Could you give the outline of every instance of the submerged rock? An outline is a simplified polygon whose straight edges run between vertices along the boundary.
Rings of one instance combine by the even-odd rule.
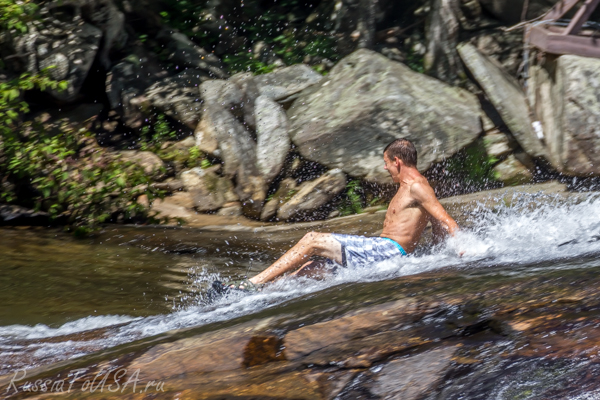
[[[468,92],[415,72],[404,65],[390,60],[379,54],[364,49],[357,51],[339,62],[324,80],[312,88],[305,90],[288,111],[290,122],[290,137],[303,156],[331,168],[340,168],[349,175],[380,183],[389,183],[389,175],[383,168],[382,154],[384,147],[396,138],[405,137],[413,141],[419,150],[419,170],[425,170],[433,163],[449,157],[476,139],[481,132],[480,107],[476,97]]]

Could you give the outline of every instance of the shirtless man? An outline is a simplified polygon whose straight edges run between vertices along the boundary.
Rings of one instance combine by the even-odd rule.
[[[384,149],[383,159],[385,164],[384,168],[389,172],[394,183],[399,184],[399,188],[388,208],[380,237],[370,237],[312,232],[308,233],[293,247],[266,270],[236,286],[240,289],[252,289],[252,286],[263,284],[301,267],[296,273],[302,274],[303,270],[313,268],[315,263],[307,262],[311,256],[319,256],[327,258],[345,266],[350,265],[370,264],[394,257],[408,254],[414,250],[428,222],[431,221],[434,238],[438,240],[446,234],[454,235],[459,226],[447,213],[437,199],[426,178],[422,176],[416,168],[417,162],[417,153],[413,144],[408,139],[396,139]]]

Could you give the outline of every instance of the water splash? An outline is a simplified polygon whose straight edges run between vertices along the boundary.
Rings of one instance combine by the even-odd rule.
[[[138,318],[123,316],[88,317],[53,328],[43,325],[29,326],[13,325],[0,328],[0,359],[26,353],[28,357],[22,357],[2,368],[29,367],[43,363],[65,359],[181,328],[204,325],[254,313],[299,297],[345,283],[381,281],[444,268],[474,267],[482,270],[514,265],[526,266],[544,261],[561,261],[600,253],[600,201],[597,196],[591,196],[584,202],[566,202],[561,197],[545,198],[542,203],[537,195],[518,195],[509,204],[493,209],[481,204],[469,220],[470,226],[440,245],[420,249],[413,255],[398,258],[364,268],[349,269],[339,268],[339,273],[321,281],[306,279],[281,279],[259,293],[243,296],[232,294],[208,305],[200,294],[185,306],[176,306],[170,314]],[[203,269],[195,277],[197,287],[205,287],[207,283],[220,277]],[[91,330],[112,327],[108,335],[99,335],[86,339],[67,336]],[[30,341],[66,335],[65,341],[58,342]]]

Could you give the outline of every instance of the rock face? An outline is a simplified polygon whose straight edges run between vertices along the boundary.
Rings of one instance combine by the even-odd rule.
[[[293,100],[303,90],[321,81],[323,77],[308,66],[303,64],[296,64],[267,74],[255,76],[252,80],[256,86],[259,95],[265,96],[273,100],[284,103]]]
[[[600,144],[600,102],[598,95],[600,88],[600,60],[569,55],[560,57],[545,68],[536,67],[531,71],[530,88],[530,103],[534,104],[537,117],[541,122],[545,139],[549,152],[550,161],[557,170],[565,174],[575,176],[600,175],[600,155],[596,150]]]
[[[280,207],[277,213],[278,218],[285,220],[291,219],[300,215],[304,212],[316,209],[325,204],[342,191],[346,185],[346,175],[339,169],[333,169],[313,181],[306,182],[298,187],[298,192],[291,197],[287,202]]]
[[[257,139],[256,158],[258,170],[264,178],[266,182],[269,182],[279,174],[283,166],[291,144],[288,133],[289,126],[286,114],[281,106],[266,96],[260,96],[256,99],[255,106],[256,130]]]
[[[236,201],[237,199],[233,193],[233,186],[230,180],[219,176],[209,169],[195,168],[185,171],[181,173],[181,180],[185,188],[192,198],[193,206],[196,210],[201,212],[217,210],[227,202]]]
[[[55,98],[62,101],[72,101],[76,99],[96,57],[102,37],[102,30],[95,26],[85,22],[79,17],[74,6],[72,15],[59,7],[54,15],[43,21],[46,26],[41,26],[27,34],[16,37],[14,46],[18,54],[26,54],[25,59],[27,71],[35,74],[46,68],[54,66],[50,71],[50,76],[56,80],[65,80],[69,83],[67,89],[63,91],[52,90],[51,94]],[[57,13],[65,14],[69,18],[63,21],[56,18]]]
[[[340,168],[349,175],[380,183],[389,183],[389,176],[383,168],[382,153],[385,146],[396,138],[405,137],[413,141],[419,150],[419,170],[426,170],[432,163],[448,157],[475,140],[481,131],[480,106],[474,95],[461,89],[455,88],[429,77],[414,72],[404,65],[367,50],[359,50],[337,63],[325,80],[302,93],[289,110],[290,138],[304,157],[332,168]]]
[[[524,94],[515,80],[481,53],[473,46],[469,44],[462,44],[458,49],[461,57],[496,109],[523,149],[533,157],[541,157],[545,155],[546,151],[543,145],[532,128],[529,110]]]

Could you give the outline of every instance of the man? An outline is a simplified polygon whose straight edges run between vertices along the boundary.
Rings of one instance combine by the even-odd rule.
[[[459,226],[447,213],[437,199],[426,178],[421,175],[417,169],[417,153],[413,144],[408,139],[396,139],[384,149],[384,167],[389,173],[394,183],[399,184],[399,188],[388,208],[380,237],[370,237],[312,232],[308,233],[293,247],[267,269],[255,276],[236,284],[221,284],[216,281],[212,288],[225,289],[229,288],[251,290],[296,269],[296,274],[306,274],[307,270],[315,267],[315,263],[308,262],[310,257],[321,256],[345,266],[350,265],[370,264],[398,256],[406,255],[414,250],[428,222],[431,221],[434,238],[438,240],[446,234],[454,235]]]

